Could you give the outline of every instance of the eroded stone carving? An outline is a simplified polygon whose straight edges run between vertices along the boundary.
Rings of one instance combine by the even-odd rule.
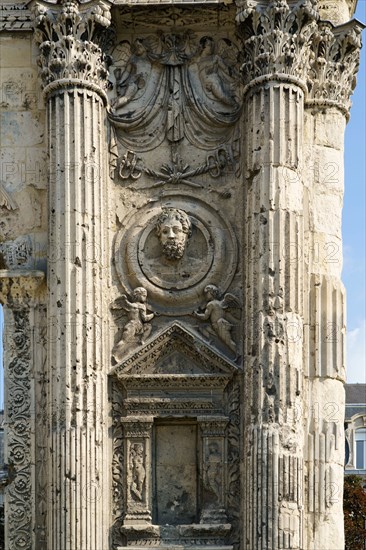
[[[135,152],[128,150],[121,159],[118,173],[122,180],[139,180],[144,172],[149,177],[159,181],[139,187],[139,189],[144,187],[151,189],[165,185],[171,185],[175,186],[186,185],[193,188],[204,188],[203,183],[195,182],[191,179],[203,174],[208,174],[213,178],[219,178],[227,165],[234,165],[234,159],[226,147],[220,147],[219,149],[207,155],[206,162],[194,168],[184,162],[182,158],[175,154],[172,155],[172,161],[169,163],[165,163],[157,170],[145,166],[141,157],[137,156]]]
[[[15,201],[11,196],[6,190],[4,186],[0,183],[0,207],[5,208],[10,211],[16,210],[18,207]]]
[[[310,66],[308,74],[308,89],[309,93],[307,103],[314,105],[334,105],[338,107],[348,116],[351,105],[350,97],[356,85],[356,76],[358,71],[360,59],[361,39],[362,26],[356,20],[335,28],[330,22],[323,21],[318,23],[318,28],[312,39]]]
[[[31,259],[32,251],[32,244],[31,240],[29,236],[21,237],[13,241],[0,244],[0,259],[2,259],[5,264],[6,268],[11,269],[30,267],[29,264]]]
[[[68,86],[76,80],[81,80],[91,88],[99,92],[107,86],[107,60],[98,43],[101,37],[101,31],[110,25],[110,19],[109,6],[102,1],[92,5],[88,3],[83,6],[74,0],[62,0],[60,9],[47,7],[43,4],[35,3],[33,7],[33,12],[35,31],[35,39],[39,43],[40,55],[38,62],[41,68],[40,74],[46,94],[53,87]]]
[[[219,289],[216,285],[210,284],[204,288],[204,293],[208,301],[205,307],[205,311],[202,313],[198,311],[194,311],[194,316],[198,319],[206,321],[209,320],[214,331],[219,337],[232,351],[237,352],[237,346],[232,337],[231,333],[233,326],[228,319],[229,315],[235,324],[239,321],[232,317],[226,310],[230,308],[241,308],[241,304],[237,297],[230,293],[226,293],[220,300],[221,293]]]
[[[115,311],[122,311],[127,313],[128,320],[123,329],[123,333],[121,338],[115,345],[112,351],[112,355],[117,363],[120,361],[127,347],[137,343],[141,343],[150,335],[152,328],[150,322],[154,317],[154,313],[147,313],[147,307],[146,303],[147,297],[147,292],[145,288],[141,287],[136,287],[133,293],[133,301],[129,301],[125,294],[120,297],[112,304],[111,309]]]
[[[125,219],[115,242],[115,264],[120,281],[127,293],[137,286],[144,286],[148,292],[152,309],[161,313],[177,316],[183,312],[190,313],[197,304],[197,295],[202,293],[209,282],[220,283],[220,287],[226,290],[234,275],[237,260],[236,249],[236,239],[228,222],[222,219],[219,213],[198,198],[193,209],[190,197],[175,195],[166,199],[161,203],[148,203]],[[187,219],[183,225],[188,226],[184,232],[179,221],[179,238],[172,233],[168,239],[156,231],[158,220],[163,211],[171,213],[176,210],[184,213],[179,215]],[[222,265],[226,266],[225,272],[222,271]],[[162,249],[163,241],[166,253]]]
[[[216,40],[209,36],[202,37],[199,41],[190,30],[180,33],[152,34],[131,43],[124,41],[117,46],[114,52],[116,84],[118,96],[114,101],[110,120],[118,130],[118,137],[127,148],[139,151],[150,150],[160,144],[165,137],[172,143],[178,142],[185,137],[195,146],[208,150],[214,149],[229,139],[233,132],[233,125],[238,121],[240,114],[239,90],[240,86],[238,58],[239,50],[232,40],[221,38]]]
[[[280,78],[278,74],[287,75],[287,80],[291,77],[305,81],[309,63],[309,45],[319,17],[316,5],[316,0],[303,0],[294,6],[285,0],[276,0],[265,5],[244,0],[239,0],[236,20],[239,24],[243,38],[243,60],[242,71],[245,84],[249,84],[253,79],[270,75],[274,78]]]
[[[192,232],[190,219],[186,212],[182,210],[171,208],[164,208],[156,221],[155,229],[161,245],[163,254],[168,260],[179,260],[183,257],[187,241],[191,235]]]
[[[131,479],[130,484],[130,490],[133,495],[140,501],[142,501],[142,493],[145,480],[146,476],[146,471],[144,465],[144,447],[142,443],[133,443],[130,448],[130,475]]]

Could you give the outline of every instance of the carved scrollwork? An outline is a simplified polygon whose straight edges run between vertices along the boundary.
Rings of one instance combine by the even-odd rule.
[[[38,63],[41,68],[40,74],[46,93],[55,87],[64,86],[78,83],[100,92],[107,86],[107,59],[99,45],[103,29],[107,28],[110,23],[110,15],[108,6],[105,2],[81,4],[74,0],[63,0],[59,6],[36,3],[33,7],[33,12],[35,32],[35,40],[39,43],[40,53]]]
[[[7,367],[7,375],[8,393],[12,397],[8,404],[7,420],[10,427],[8,431],[8,461],[14,468],[14,479],[6,489],[8,506],[7,519],[9,548],[32,549],[32,509],[33,505],[32,492],[31,426],[30,421],[31,399],[30,385],[31,373],[31,332],[29,320],[29,308],[20,308],[13,311],[13,333],[12,342],[7,342],[7,349],[11,348],[13,357]]]

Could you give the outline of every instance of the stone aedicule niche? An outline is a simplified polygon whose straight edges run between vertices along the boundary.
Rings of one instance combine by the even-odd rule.
[[[182,325],[175,322],[171,327],[159,333],[138,351],[131,354],[112,370],[111,376],[114,416],[114,517],[113,544],[118,548],[136,545],[182,544],[187,545],[201,544],[230,547],[238,538],[237,528],[239,489],[239,387],[237,376],[240,372],[237,366],[213,350]]]

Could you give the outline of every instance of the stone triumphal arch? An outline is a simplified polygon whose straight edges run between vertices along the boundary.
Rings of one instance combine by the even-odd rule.
[[[343,140],[358,69],[362,24],[353,19],[356,0],[125,1],[121,0],[4,2],[1,9],[2,98],[0,294],[5,313],[6,453],[9,474],[5,491],[7,549],[100,550],[144,547],[225,550],[313,549],[340,550],[343,546],[342,510],[345,301],[341,279],[341,215],[343,191]]]

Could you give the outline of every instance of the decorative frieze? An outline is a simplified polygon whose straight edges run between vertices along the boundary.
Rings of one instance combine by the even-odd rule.
[[[26,5],[27,4],[5,4],[3,3],[0,7],[0,32],[9,31],[32,31],[32,20],[31,13]]]
[[[80,4],[75,0],[63,0],[60,5],[37,2],[33,3],[32,10],[34,19],[35,39],[39,45],[40,53],[38,62],[41,69],[40,75],[42,80],[45,94],[61,87],[82,86],[96,91],[104,97],[104,91],[107,86],[107,59],[99,45],[101,34],[110,24],[109,5],[105,2]]]

